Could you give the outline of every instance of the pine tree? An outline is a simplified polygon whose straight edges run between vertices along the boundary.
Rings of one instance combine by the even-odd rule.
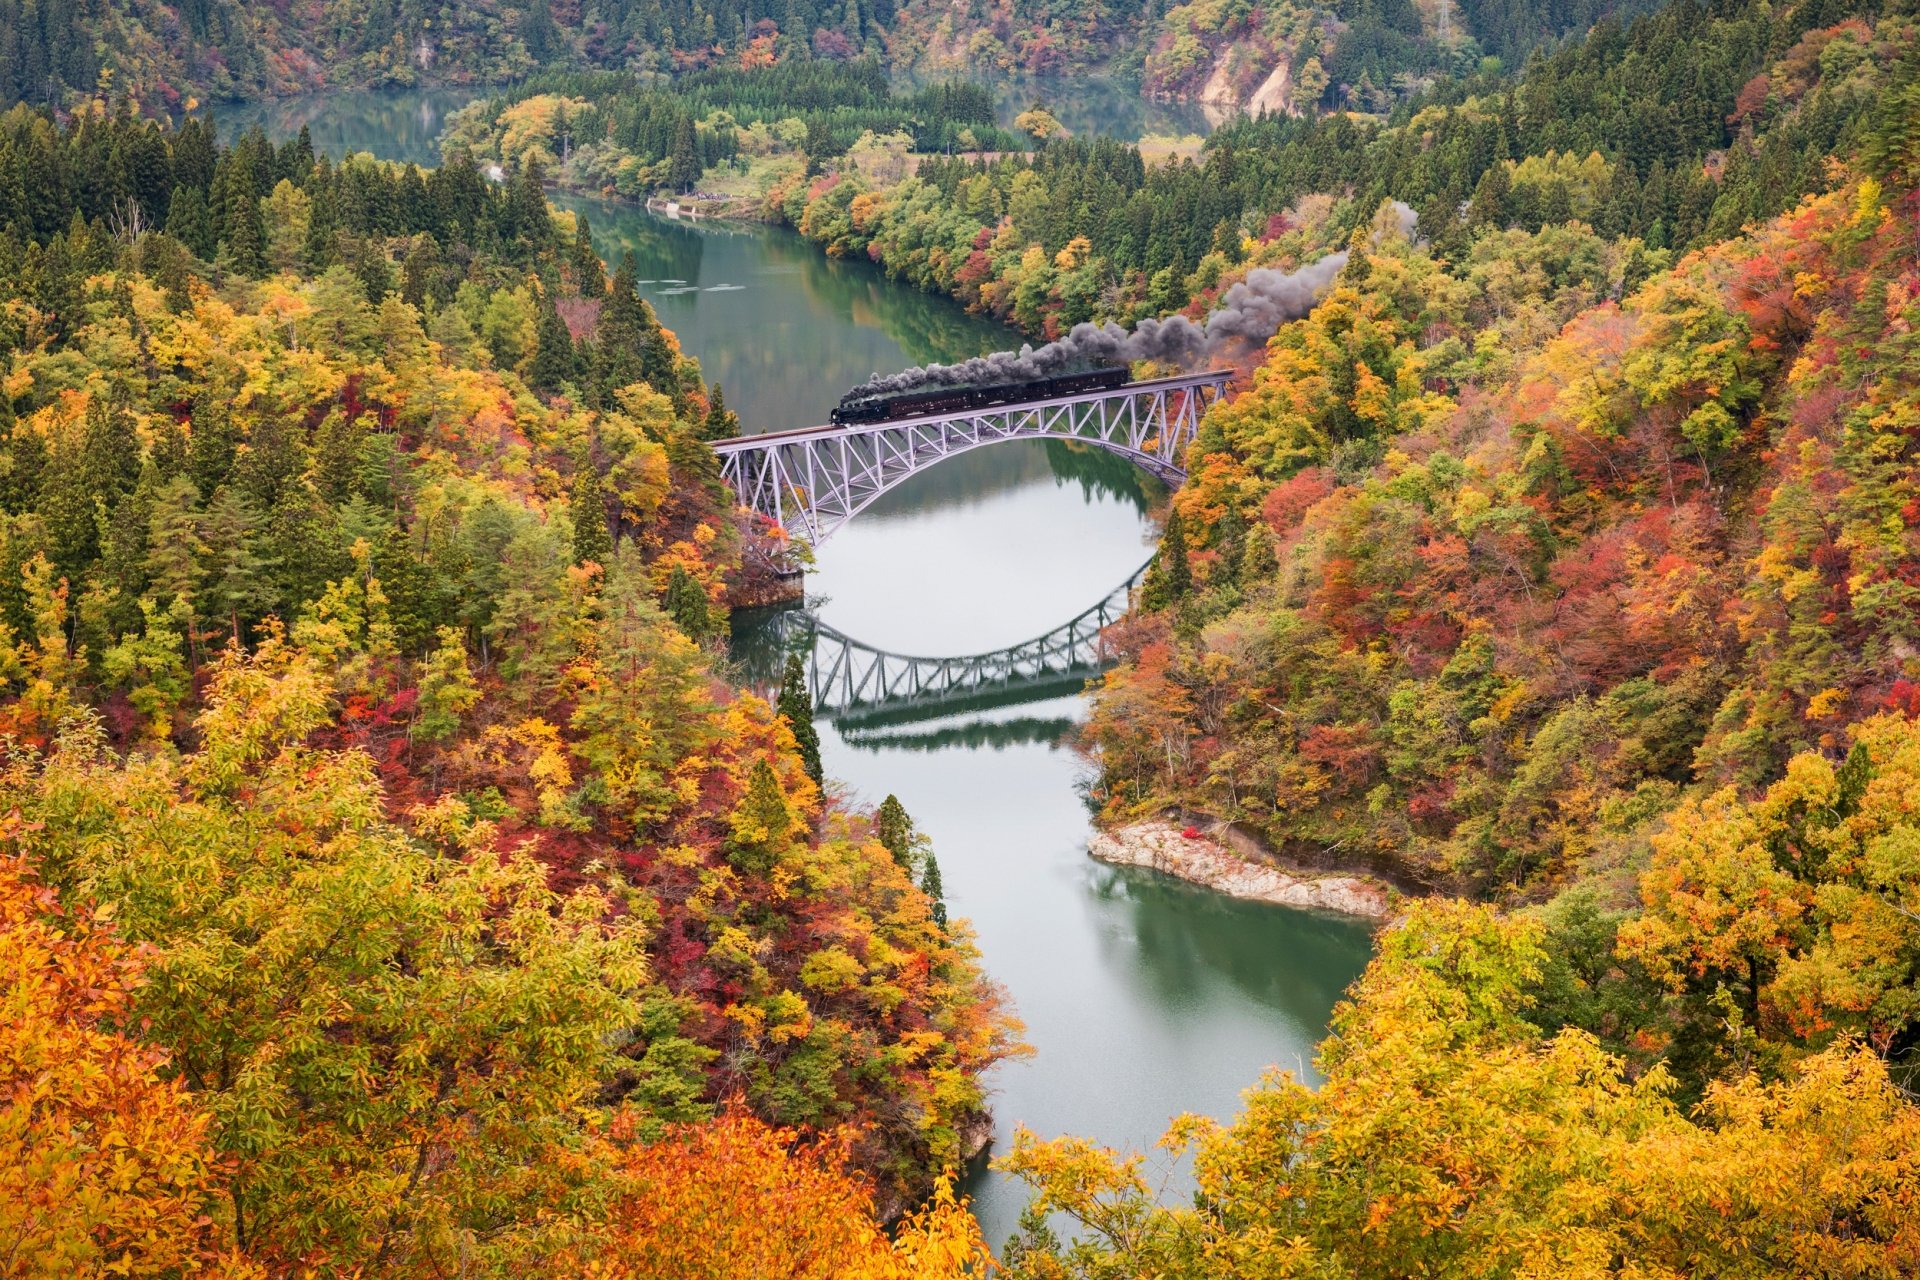
[[[507,204],[508,238],[537,250],[547,244],[551,231],[551,224],[545,200],[543,167],[537,157],[530,154],[509,187]]]
[[[662,601],[665,611],[688,637],[699,643],[713,635],[716,629],[710,602],[705,589],[681,564],[674,564],[671,570]]]
[[[668,167],[668,184],[674,191],[683,192],[690,191],[701,173],[696,153],[694,126],[690,116],[682,116],[677,127]]]
[[[220,196],[219,209],[222,248],[238,271],[253,277],[265,276],[267,270],[265,230],[253,168],[236,148],[223,164],[221,177],[215,183]]]
[[[543,290],[540,297],[535,353],[528,372],[528,380],[533,389],[544,394],[555,394],[575,376],[576,362],[575,350],[570,331],[558,312],[551,294]]]
[[[316,165],[307,187],[310,200],[308,231],[303,253],[308,267],[317,272],[333,264],[338,259],[338,207],[331,165],[323,156]]]
[[[422,652],[440,620],[435,613],[435,593],[430,573],[416,552],[414,534],[396,522],[389,525],[385,535],[375,549],[371,567],[384,592],[393,629],[402,648],[409,653]]]
[[[202,496],[213,493],[225,482],[233,467],[237,442],[237,434],[226,400],[210,391],[202,393],[195,401],[190,418],[188,457],[188,473]]]
[[[641,350],[652,325],[644,303],[637,294],[637,267],[633,253],[624,254],[609,286],[598,323],[593,354],[589,400],[601,408],[610,403],[615,392],[644,378]]]
[[[312,471],[314,485],[326,502],[336,505],[346,502],[358,491],[363,448],[366,432],[363,419],[359,414],[350,419],[337,407],[330,411],[315,432],[314,458]]]
[[[204,192],[200,188],[181,185],[173,189],[165,228],[168,234],[183,244],[200,258],[211,260],[217,251],[217,235],[215,222]]]
[[[1171,509],[1167,518],[1160,545],[1142,590],[1142,607],[1150,612],[1157,612],[1182,601],[1191,591],[1191,574],[1182,518],[1177,506]]]
[[[204,544],[202,600],[210,616],[225,625],[234,641],[245,642],[244,628],[275,608],[271,575],[274,565],[261,544],[261,516],[237,487],[228,485],[217,492],[200,521],[200,536]]]
[[[726,406],[722,386],[715,382],[710,389],[709,408],[704,420],[702,438],[708,442],[736,437],[741,431],[740,419]]]
[[[236,461],[231,474],[232,482],[243,490],[256,511],[267,512],[277,505],[286,489],[308,470],[309,463],[304,426],[296,416],[269,412],[254,423],[248,434],[247,449]]]
[[[911,818],[895,795],[889,794],[877,811],[874,827],[875,837],[889,852],[900,867],[912,872],[914,831]]]
[[[126,405],[123,392],[115,392],[110,401],[96,396],[88,408],[85,429],[83,475],[92,493],[110,510],[138,481],[140,470],[140,447],[131,413]]]
[[[436,246],[430,235],[419,237],[402,262],[401,299],[414,307],[424,310],[433,273],[438,264],[439,257]]]
[[[589,221],[585,213],[576,213],[576,232],[571,258],[571,265],[577,292],[583,297],[596,296],[604,292],[606,281],[602,263],[593,245]]]
[[[115,504],[102,539],[102,577],[104,584],[115,591],[109,624],[115,635],[132,630],[141,620],[140,601],[148,589],[147,561],[150,553],[149,540],[154,503],[162,481],[155,467],[144,468],[137,484]]]
[[[613,547],[606,511],[604,487],[600,475],[586,450],[576,459],[574,483],[571,496],[574,564],[594,563],[604,568],[611,564]]]
[[[776,712],[787,721],[808,776],[819,786],[824,781],[819,739],[813,716],[813,700],[807,685],[804,665],[799,655],[791,653],[787,659],[776,707]]]
[[[56,443],[49,453],[37,497],[37,508],[45,526],[49,558],[56,571],[76,586],[99,555],[100,516],[86,473],[82,443],[70,439]]]
[[[921,888],[930,900],[933,920],[940,929],[945,930],[948,924],[948,915],[944,897],[943,884],[937,857],[929,845],[920,851],[922,866]]]
[[[791,839],[792,813],[777,777],[766,759],[758,757],[750,770],[745,793],[733,816],[733,834],[728,843],[728,859],[741,870],[753,874],[764,874],[775,866]]]

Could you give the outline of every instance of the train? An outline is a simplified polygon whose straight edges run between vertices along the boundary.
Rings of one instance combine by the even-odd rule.
[[[892,395],[876,395],[855,389],[842,398],[829,417],[834,426],[862,425],[1009,405],[1119,388],[1132,380],[1126,367],[1103,367],[1088,371],[1022,381],[972,386],[949,386]]]

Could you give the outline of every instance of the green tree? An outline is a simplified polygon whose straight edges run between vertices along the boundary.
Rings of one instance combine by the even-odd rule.
[[[1176,505],[1169,511],[1159,547],[1142,589],[1141,606],[1152,613],[1181,603],[1191,591],[1192,581],[1183,519]]]
[[[543,290],[540,297],[535,353],[528,369],[528,383],[535,391],[550,395],[556,393],[576,375],[576,352],[570,331],[558,312],[551,294]]]
[[[573,559],[576,564],[598,564],[604,568],[612,563],[613,545],[607,516],[605,489],[601,476],[588,451],[583,450],[576,459],[571,501],[573,528]]]
[[[794,737],[803,766],[809,777],[819,786],[824,781],[819,738],[813,715],[813,699],[807,685],[804,663],[798,654],[789,654],[783,672],[782,683],[775,710],[787,723]]]
[[[897,797],[890,793],[878,809],[875,819],[875,837],[887,849],[899,866],[908,871],[912,871],[915,832],[911,818]]]
[[[267,271],[267,239],[253,167],[235,153],[230,153],[215,184],[219,196],[220,248],[231,261],[235,269],[246,275],[260,277]]]
[[[722,386],[715,382],[710,389],[709,408],[703,423],[702,439],[709,442],[734,437],[741,433],[741,422],[737,415],[726,406]]]
[[[472,673],[463,636],[457,628],[442,625],[437,632],[438,644],[422,666],[419,677],[419,709],[412,729],[416,736],[430,742],[445,741],[453,737],[460,727],[460,717],[480,701],[480,689]]]
[[[662,601],[665,611],[689,638],[698,643],[709,639],[717,631],[712,606],[705,588],[681,564],[672,565]]]
[[[929,844],[920,851],[922,865],[921,876],[921,888],[930,901],[931,912],[934,921],[943,931],[948,926],[948,915],[944,897],[943,883],[937,857]]]
[[[766,758],[757,758],[749,770],[744,794],[732,817],[727,853],[730,861],[743,872],[759,875],[770,872],[792,845],[794,817],[784,790]]]

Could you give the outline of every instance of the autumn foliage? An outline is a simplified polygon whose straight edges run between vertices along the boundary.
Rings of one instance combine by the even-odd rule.
[[[1175,1123],[1163,1145],[1194,1158],[1199,1191],[1190,1208],[1156,1206],[1137,1156],[1126,1160],[1084,1142],[1023,1137],[1003,1164],[1038,1189],[1040,1209],[1070,1214],[1084,1229],[1072,1244],[1035,1231],[1008,1255],[1009,1273],[1020,1277],[1483,1275],[1672,1278],[1702,1275],[1894,1277],[1919,1267],[1920,1113],[1895,1087],[1881,1058],[1854,1042],[1802,1059],[1776,1080],[1746,1071],[1714,1084],[1695,1108],[1681,1105],[1664,1070],[1636,1075],[1579,1029],[1547,1037],[1527,1018],[1548,958],[1539,924],[1463,904],[1424,903],[1382,937],[1380,954],[1339,1012],[1319,1062],[1328,1079],[1317,1091],[1277,1074],[1246,1094],[1244,1113],[1229,1127],[1190,1117]]]
[[[728,1099],[782,1132],[840,1134],[818,1227],[882,1247],[872,1205],[917,1205],[985,1118],[980,1074],[1018,1042],[968,934],[802,760],[792,719],[716,678],[716,655],[751,528],[739,521],[705,440],[711,393],[619,263],[608,277],[583,226],[549,211],[533,171],[495,187],[463,160],[430,173],[354,158],[341,166],[253,133],[222,147],[198,121],[170,130],[127,114],[58,126],[22,109],[0,119],[0,141],[77,173],[105,146],[146,158],[104,175],[103,198],[171,210],[173,231],[118,234],[75,208],[4,232],[6,401],[0,423],[0,760],[7,1020],[0,1245],[37,1275],[93,1274],[524,1275],[565,1254],[590,1263],[644,1142],[696,1132]],[[943,1241],[967,1218],[948,1196],[928,1209]]]
[[[218,1275],[241,1277],[255,1273],[222,1247],[228,1238],[209,1215],[222,1191],[224,1168],[209,1142],[211,1118],[171,1071],[165,1052],[128,1034],[133,995],[144,980],[138,953],[118,940],[106,909],[65,908],[11,848],[0,859],[0,1252],[7,1275],[20,1277]]]
[[[616,1166],[619,1189],[607,1233],[596,1242],[597,1259],[584,1274],[609,1280],[755,1280],[780,1276],[797,1280],[944,1280],[985,1275],[991,1260],[973,1219],[953,1197],[950,1180],[943,1180],[927,1208],[901,1224],[891,1237],[875,1224],[872,1194],[866,1181],[848,1171],[846,1134],[810,1136],[766,1125],[737,1109],[707,1123],[677,1127],[650,1144],[632,1144],[630,1125],[618,1121],[609,1138],[625,1148]]]

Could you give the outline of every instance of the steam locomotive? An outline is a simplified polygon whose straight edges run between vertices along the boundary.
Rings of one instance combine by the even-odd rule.
[[[877,395],[856,389],[846,394],[829,416],[835,426],[861,425],[1036,401],[1121,387],[1130,381],[1130,371],[1124,367],[1104,367],[1089,371],[1022,381],[976,386],[951,386],[893,395]]]

